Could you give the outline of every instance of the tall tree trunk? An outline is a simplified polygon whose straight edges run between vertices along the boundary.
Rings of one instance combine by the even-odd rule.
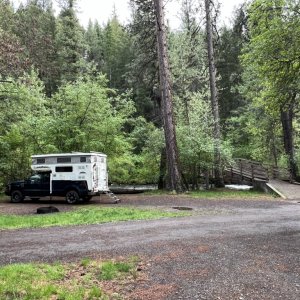
[[[153,0],[154,2],[156,22],[157,47],[159,62],[159,68],[160,86],[162,97],[161,101],[162,115],[166,147],[167,169],[166,187],[170,190],[175,190],[178,192],[184,191],[184,187],[182,181],[179,164],[176,136],[173,112],[173,108],[172,93],[170,72],[167,49],[167,45],[166,30],[164,22],[164,17],[162,0]]]
[[[166,166],[166,148],[164,147],[161,151],[160,167],[159,176],[158,185],[158,189],[165,189],[166,186],[165,185]]]
[[[211,16],[211,10],[210,8],[211,0],[205,0],[206,22],[207,46],[208,57],[209,67],[209,75],[211,98],[211,105],[213,114],[214,124],[214,162],[215,184],[218,187],[224,187],[224,182],[222,174],[221,153],[221,137],[220,122],[218,100],[218,93],[216,83],[216,71],[214,55],[213,36],[213,26]]]
[[[284,146],[285,152],[288,157],[288,159],[290,175],[292,181],[296,180],[298,171],[298,168],[295,159],[294,139],[293,138],[293,118],[294,114],[293,109],[293,105],[291,105],[286,109],[281,108],[281,120],[283,132]]]
[[[273,121],[270,125],[272,126],[269,128],[270,134],[270,140],[271,154],[273,157],[273,159],[275,167],[278,167],[278,157],[276,145],[275,127],[275,123]]]

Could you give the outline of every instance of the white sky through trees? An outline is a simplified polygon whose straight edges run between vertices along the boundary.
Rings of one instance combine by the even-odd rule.
[[[90,19],[93,21],[97,20],[100,25],[106,24],[108,20],[112,15],[115,6],[117,15],[121,23],[125,24],[129,23],[131,17],[131,12],[129,6],[129,0],[77,0],[77,15],[79,19],[81,24],[86,28]],[[166,17],[169,21],[169,25],[174,29],[178,28],[180,21],[179,14],[180,16],[180,4],[183,0],[165,0],[166,6]],[[246,1],[244,0],[219,0],[221,7],[221,17],[220,24],[224,23],[229,24],[229,22],[235,7]],[[25,3],[27,0],[14,0],[15,5],[18,6],[21,2]],[[53,0],[55,10],[58,11],[57,6],[58,0]]]
[[[90,18],[93,22],[93,20],[98,20],[99,24],[106,23],[111,16],[115,6],[115,9],[120,21],[125,24],[130,20],[130,15],[129,0],[78,0],[78,5],[79,11],[78,16],[80,19],[82,25],[86,27]],[[167,19],[169,20],[169,23],[172,28],[178,28],[180,21],[179,16],[180,12],[180,8],[182,0],[166,0]],[[221,16],[222,22],[226,22],[228,24],[233,12],[234,8],[241,3],[246,2],[243,0],[219,0],[221,7]]]

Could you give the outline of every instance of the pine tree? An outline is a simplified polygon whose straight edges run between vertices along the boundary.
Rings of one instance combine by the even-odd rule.
[[[84,64],[83,59],[85,53],[86,47],[84,43],[84,32],[76,16],[75,8],[76,0],[66,0],[58,17],[57,22],[57,31],[56,40],[58,51],[58,57],[57,61],[60,69],[60,81],[71,82],[75,81],[77,79],[81,72]]]
[[[245,8],[243,4],[236,12],[233,25],[229,27],[225,26],[220,30],[218,42],[216,46],[216,60],[217,76],[218,78],[217,83],[220,101],[220,119],[223,126],[229,118],[241,107],[246,105],[247,103],[245,99],[239,91],[239,87],[242,83],[242,74],[243,70],[241,65],[240,58],[243,47],[247,42],[248,39],[247,34],[248,33]]]
[[[39,76],[44,82],[47,95],[51,95],[57,88],[57,71],[55,39],[55,18],[52,6],[52,2],[49,0],[31,0],[17,10],[16,17],[16,22],[14,28],[14,32],[19,38],[24,48],[28,60],[28,64],[35,67],[38,70]]]
[[[29,64],[23,47],[20,40],[14,31],[15,25],[15,21],[16,17],[12,6],[10,1],[4,0],[0,0],[0,73],[3,78],[10,76],[16,77],[22,74],[26,70],[28,70]]]
[[[213,115],[214,123],[214,165],[215,185],[218,187],[224,187],[224,182],[222,174],[221,153],[221,135],[220,124],[219,111],[218,96],[218,92],[216,84],[216,75],[215,58],[213,42],[213,25],[211,15],[211,0],[205,0],[206,22],[207,44],[207,48],[209,68],[209,78],[211,97],[211,103]]]
[[[161,111],[165,136],[167,169],[167,189],[182,192],[184,189],[179,163],[175,124],[173,110],[172,89],[170,69],[168,56],[167,43],[166,29],[164,21],[164,14],[162,0],[154,0],[154,2],[156,21],[157,49],[159,61],[159,72],[161,95]]]
[[[134,58],[129,65],[128,73],[126,75],[127,85],[132,88],[134,93],[133,96],[137,108],[137,112],[148,120],[154,122],[157,126],[161,126],[160,103],[161,99],[158,87],[159,87],[159,78],[157,64],[158,60],[156,48],[156,36],[155,29],[156,27],[153,0],[131,0],[133,20],[129,27],[132,38],[132,49]]]
[[[103,70],[107,75],[111,88],[115,88],[121,90],[126,90],[125,79],[125,74],[127,70],[127,66],[130,62],[132,57],[131,52],[131,39],[127,31],[120,23],[116,14],[114,12],[112,19],[108,21],[108,22],[103,31]]]
[[[104,35],[103,30],[96,20],[93,24],[93,22],[90,19],[88,25],[86,32],[85,33],[85,41],[87,45],[87,56],[86,58],[88,62],[92,62],[95,66],[96,70],[99,72],[103,70],[104,60]]]
[[[200,26],[200,22],[197,18],[199,7],[191,0],[184,0],[182,4],[181,12],[182,10],[181,19],[182,23],[180,31],[171,32],[169,36],[170,44],[170,60],[172,69],[172,73],[174,93],[177,96],[175,104],[176,106],[184,109],[185,121],[187,125],[189,122],[189,103],[192,93],[201,92],[205,92],[207,88],[206,84],[208,77],[206,70],[206,58],[205,51],[204,33]]]

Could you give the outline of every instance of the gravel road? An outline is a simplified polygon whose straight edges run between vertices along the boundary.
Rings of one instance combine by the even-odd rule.
[[[296,201],[292,202],[272,200],[206,200],[167,196],[122,196],[122,205],[152,206],[170,210],[174,206],[187,206],[193,208],[193,215],[189,217],[144,221],[124,222],[98,225],[5,231],[0,231],[0,265],[18,262],[43,261],[47,262],[80,260],[84,257],[107,258],[125,257],[139,255],[146,264],[146,279],[129,286],[127,292],[128,299],[240,299],[300,299],[300,204]],[[27,204],[33,208],[35,204]]]

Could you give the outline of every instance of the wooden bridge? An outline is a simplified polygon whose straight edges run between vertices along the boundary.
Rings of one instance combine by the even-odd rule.
[[[226,168],[225,171],[225,181],[228,182],[228,181],[232,183],[241,184],[245,183],[248,184],[253,184],[255,180],[258,180],[267,182],[268,180],[268,173],[266,169],[260,163],[243,159],[236,159],[231,165],[231,166]]]
[[[236,159],[231,165],[225,169],[225,180],[229,181],[233,183],[241,183],[245,182],[250,183],[254,183],[254,181],[263,181],[267,182],[271,179],[290,180],[290,177],[288,169],[280,168],[267,164],[263,164],[259,162],[243,159]]]
[[[268,164],[264,164],[254,161],[243,159],[236,159],[229,167],[225,168],[225,182],[240,184],[250,184],[254,186],[259,187],[265,190],[272,190],[280,196],[285,199],[300,199],[300,184],[296,183],[291,183],[290,173],[288,169],[276,167]]]

